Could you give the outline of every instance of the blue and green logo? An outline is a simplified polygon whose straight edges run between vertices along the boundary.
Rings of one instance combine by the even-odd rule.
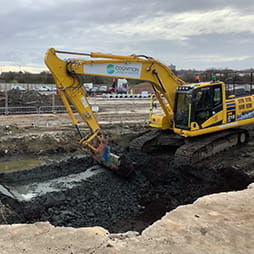
[[[110,74],[114,74],[115,70],[115,68],[113,64],[108,64],[107,67],[107,73]]]

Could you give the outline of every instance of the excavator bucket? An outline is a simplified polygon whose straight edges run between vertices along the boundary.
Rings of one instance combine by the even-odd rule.
[[[133,164],[127,160],[127,159],[124,155],[120,156],[114,154],[110,152],[110,147],[105,143],[100,143],[100,144],[96,150],[93,154],[94,159],[100,164],[108,168],[112,171],[118,175],[123,177],[127,177],[133,172],[134,168]]]
[[[100,131],[101,130],[98,130],[93,133],[81,139],[80,142],[81,144],[86,146],[89,147],[94,159],[101,165],[112,171],[118,175],[123,177],[127,177],[131,174],[134,169],[132,162],[128,161],[128,159],[124,156],[119,156],[111,152],[110,146],[109,146],[105,137]],[[95,140],[96,145],[92,145],[91,142]]]

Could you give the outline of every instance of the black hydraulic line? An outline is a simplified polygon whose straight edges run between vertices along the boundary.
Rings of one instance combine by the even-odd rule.
[[[142,57],[148,59],[152,59],[154,58],[144,55],[134,55],[136,54],[130,56]]]
[[[158,92],[157,91],[154,86],[155,85],[151,84],[154,91],[154,92]]]
[[[83,136],[78,125],[75,125],[77,131],[81,139],[83,138]]]
[[[64,54],[79,55],[91,56],[91,54],[87,53],[81,53],[75,52],[63,51],[57,50],[54,52]]]
[[[73,81],[72,84],[66,87],[62,88],[58,88],[58,89],[63,91],[72,87],[73,87],[74,83],[74,79],[75,80],[73,76],[72,77]]]
[[[158,72],[155,68],[152,72],[156,77],[159,82],[162,89],[165,94],[166,92],[166,91],[162,82],[158,74]]]

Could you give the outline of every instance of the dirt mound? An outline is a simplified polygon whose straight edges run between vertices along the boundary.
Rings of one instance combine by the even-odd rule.
[[[16,107],[33,106],[37,107],[42,106],[52,105],[52,98],[53,94],[48,94],[48,95],[37,92],[39,91],[31,90],[23,90],[13,89],[8,91],[8,106],[11,107]],[[4,92],[0,92],[0,107],[4,107],[5,105],[5,101],[6,95]],[[61,101],[58,95],[54,94],[55,105],[62,105]]]
[[[19,133],[23,131],[21,130],[15,125],[3,125],[1,126],[0,127],[0,136],[2,137],[8,135],[6,136],[11,135],[15,133]]]
[[[149,93],[152,93],[150,94],[154,93],[154,91],[151,84],[147,82],[143,82],[143,83],[138,84],[132,87],[133,93],[136,94],[141,94],[141,92],[146,91]]]
[[[1,139],[0,146],[0,158],[3,158],[7,156],[14,156],[27,155],[31,156],[48,155],[64,153],[72,153],[78,150],[82,151],[82,147],[79,143],[79,138],[74,131],[57,132],[49,133],[41,133],[39,132],[31,135],[27,134],[23,134],[19,133],[20,129],[18,128],[15,129],[15,126],[9,126],[0,128],[0,134],[7,135]]]

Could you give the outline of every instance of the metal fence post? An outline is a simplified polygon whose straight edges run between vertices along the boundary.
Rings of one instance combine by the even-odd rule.
[[[5,84],[5,115],[9,114],[8,113],[8,97],[7,84]]]
[[[52,97],[52,111],[55,112],[55,95],[53,92]]]

